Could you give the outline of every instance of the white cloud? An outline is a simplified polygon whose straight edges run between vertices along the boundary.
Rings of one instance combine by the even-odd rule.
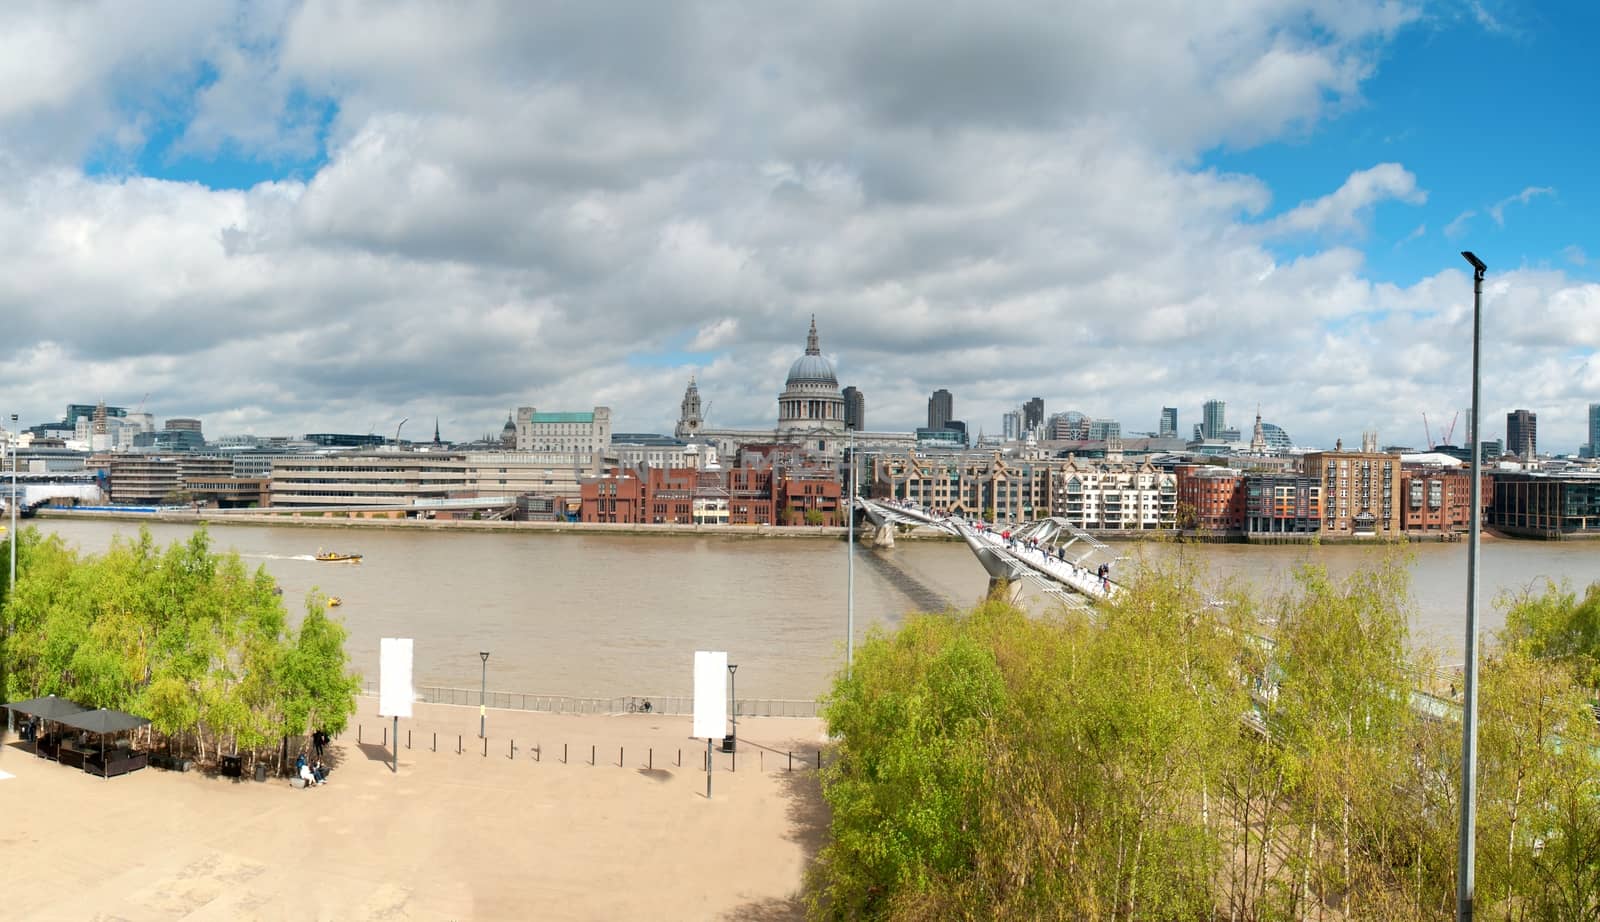
[[[1569,245],[1561,250],[1561,255],[1571,264],[1575,266],[1582,267],[1588,265],[1588,258],[1584,249],[1576,245]]]
[[[1426,191],[1417,188],[1415,176],[1398,163],[1384,163],[1350,175],[1338,190],[1315,200],[1303,203],[1274,221],[1272,230],[1279,233],[1330,232],[1356,233],[1363,230],[1373,208],[1382,201],[1396,200],[1411,204],[1423,204],[1426,200]]]
[[[1196,167],[1203,151],[1307,134],[1353,104],[1390,38],[1419,14],[1413,5],[1250,0],[1228,3],[953,4],[931,18],[922,4],[824,2],[781,17],[762,8],[640,4],[625,15],[603,8],[306,2],[211,12],[203,4],[178,32],[89,30],[68,13],[37,17],[29,81],[0,111],[0,310],[14,321],[0,381],[34,420],[57,414],[68,400],[148,401],[158,415],[201,415],[210,433],[356,430],[439,413],[447,438],[498,430],[508,406],[615,407],[620,429],[669,429],[691,370],[720,425],[767,423],[812,312],[844,382],[863,388],[872,427],[914,426],[933,387],[955,390],[958,414],[989,430],[1022,398],[1122,419],[1125,431],[1153,428],[1161,405],[1178,405],[1187,422],[1210,395],[1262,410],[1302,442],[1328,444],[1371,420],[1397,437],[1415,427],[1415,407],[1458,404],[1471,281],[1453,269],[1402,288],[1369,282],[1357,238],[1381,203],[1425,201],[1417,177],[1395,162],[1352,171],[1336,190],[1268,218],[1273,192],[1258,178]],[[331,101],[327,163],[307,177],[234,192],[139,178],[86,177],[73,166],[97,146],[133,150],[176,109],[193,115],[179,149],[293,158],[321,143],[301,99]],[[1583,359],[1566,362],[1596,294],[1559,273],[1497,274],[1513,288],[1492,291],[1498,368],[1554,361],[1568,372],[1541,409],[1549,432],[1563,407],[1578,405]],[[1340,239],[1286,257],[1267,245],[1289,234]],[[1511,371],[1487,383],[1489,400],[1521,399]],[[685,350],[715,354],[707,367],[659,367]],[[16,14],[0,7],[0,37],[18,34]],[[202,60],[216,79],[189,96]]]
[[[1421,223],[1415,228],[1396,243],[1394,249],[1398,250],[1411,242],[1421,238],[1425,236],[1427,232],[1427,227],[1425,223]]]
[[[1487,211],[1498,226],[1504,226],[1504,209],[1512,204],[1528,204],[1533,198],[1541,196],[1553,196],[1556,190],[1551,187],[1540,187],[1530,186],[1525,188],[1519,193],[1505,198],[1488,207]]]
[[[1471,219],[1478,213],[1474,210],[1469,209],[1459,214],[1444,227],[1443,232],[1449,239],[1457,239],[1464,234]]]

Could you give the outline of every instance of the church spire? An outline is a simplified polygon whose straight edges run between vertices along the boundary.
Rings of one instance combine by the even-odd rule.
[[[433,443],[436,447],[442,445],[439,426],[438,417],[436,416],[434,436],[433,437]]]
[[[814,313],[812,315],[805,353],[808,355],[821,355]]]

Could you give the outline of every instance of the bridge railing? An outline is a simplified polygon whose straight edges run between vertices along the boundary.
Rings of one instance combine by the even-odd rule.
[[[684,695],[567,696],[489,690],[481,696],[485,706],[499,709],[558,714],[602,714],[651,713],[669,716],[687,716],[693,714],[693,696]],[[814,699],[798,699],[739,697],[735,703],[735,713],[741,717],[781,717],[814,718],[819,717],[819,702]],[[480,689],[420,685],[414,686],[415,700],[424,703],[477,707],[480,702]],[[377,683],[363,682],[362,695],[377,697]]]

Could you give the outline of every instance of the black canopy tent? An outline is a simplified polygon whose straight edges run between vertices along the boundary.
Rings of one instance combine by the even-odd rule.
[[[131,754],[128,759],[118,760],[114,763],[107,762],[105,755],[105,736],[136,729],[149,724],[150,720],[118,710],[101,708],[93,711],[86,710],[64,716],[57,720],[62,725],[97,735],[100,739],[100,753],[99,772],[105,777],[144,767],[146,758],[143,753]]]
[[[63,718],[85,712],[86,708],[74,702],[52,694],[47,696],[7,703],[1,706],[11,711],[44,720],[60,722]],[[33,738],[35,754],[39,754],[39,735],[35,731]]]

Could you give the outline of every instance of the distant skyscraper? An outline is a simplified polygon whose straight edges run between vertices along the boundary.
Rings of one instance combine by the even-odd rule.
[[[1507,414],[1506,443],[1505,448],[1508,453],[1516,455],[1525,460],[1535,457],[1537,449],[1536,436],[1537,414],[1527,410],[1519,409]]]
[[[1178,429],[1178,412],[1176,407],[1162,407],[1158,435],[1163,438],[1176,438]]]
[[[1225,413],[1225,401],[1213,399],[1205,402],[1203,406],[1203,413],[1202,432],[1205,439],[1215,439],[1222,438],[1222,434],[1226,428]]]
[[[942,388],[934,391],[928,402],[928,429],[944,429],[953,417],[953,395],[947,390]]]
[[[1042,425],[1045,419],[1044,402],[1041,397],[1033,397],[1022,405],[1023,417],[1023,427],[1030,432]]]
[[[1589,458],[1600,457],[1600,403],[1590,403],[1588,407],[1588,436]]]
[[[1008,441],[1023,439],[1025,413],[1023,408],[1003,414],[1003,436]]]
[[[847,430],[855,430],[859,431],[865,428],[865,397],[855,386],[848,386],[843,389],[845,426]]]

